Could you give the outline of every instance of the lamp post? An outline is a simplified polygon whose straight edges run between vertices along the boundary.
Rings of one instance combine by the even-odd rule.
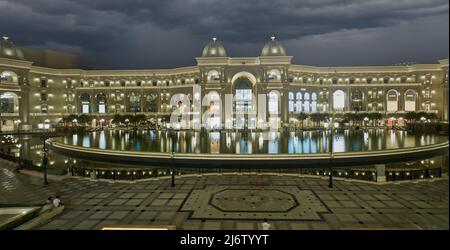
[[[334,134],[334,130],[339,127],[339,124],[334,122],[334,113],[333,116],[330,123],[331,123],[330,142],[330,168],[329,179],[329,183],[328,187],[331,188],[333,188],[332,171],[333,150],[333,144]]]
[[[3,106],[4,106],[3,102],[0,102],[0,106],[1,104],[0,109],[0,133],[2,133],[3,118],[2,117]],[[0,84],[1,82],[1,76],[0,78]]]
[[[177,136],[175,135],[178,133],[171,128],[169,132],[172,138],[171,156],[172,163],[171,178],[171,187],[175,187],[175,171],[174,160],[175,144],[175,140]]]
[[[40,137],[43,143],[43,149],[44,155],[42,160],[42,164],[44,169],[44,184],[45,186],[48,185],[47,174],[48,154],[48,149],[46,145],[46,140],[53,137],[55,137],[58,135],[55,133],[50,133],[47,129]]]

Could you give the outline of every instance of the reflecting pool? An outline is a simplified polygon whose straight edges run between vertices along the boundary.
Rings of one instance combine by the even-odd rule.
[[[330,152],[330,142],[333,152],[359,152],[414,147],[440,143],[448,140],[446,136],[428,135],[418,135],[405,131],[378,129],[366,129],[364,130],[339,130],[333,133],[332,143],[330,139],[331,135],[329,131],[306,131],[298,133],[268,132],[250,132],[246,133],[232,132],[209,132],[205,133],[190,131],[179,131],[172,134],[166,131],[153,131],[141,130],[133,132],[128,132],[120,130],[101,131],[83,134],[76,134],[64,137],[59,140],[65,144],[91,148],[127,151],[164,152],[223,154],[310,154]]]

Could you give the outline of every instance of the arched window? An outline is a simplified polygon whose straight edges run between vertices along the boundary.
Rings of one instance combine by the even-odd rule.
[[[341,90],[338,90],[333,93],[333,109],[336,110],[344,110],[345,106],[345,92]]]
[[[281,74],[280,70],[276,69],[273,69],[268,72],[268,77],[269,81],[277,81],[281,80]]]
[[[406,91],[404,96],[405,100],[405,111],[416,111],[416,104],[417,94],[413,89],[412,91],[411,89]]]
[[[362,107],[363,99],[363,95],[362,91],[358,90],[355,90],[351,92],[351,109],[355,111],[359,111],[363,110],[363,105]]]
[[[150,93],[146,96],[146,100],[147,112],[156,112],[157,110],[157,99],[158,95],[154,93]]]
[[[0,74],[0,82],[17,83],[18,83],[18,78],[17,74],[11,71],[5,71]]]
[[[317,95],[314,91],[311,95],[311,112],[317,112]]]
[[[310,112],[310,95],[309,93],[305,93],[304,96],[304,103],[303,108],[304,112]]]
[[[141,112],[141,95],[133,92],[129,95],[129,111],[132,112]]]
[[[10,92],[6,92],[0,95],[0,101],[1,107],[0,112],[3,113],[18,113],[19,109],[19,99],[17,94]]]
[[[106,107],[106,95],[104,93],[100,93],[96,95],[97,112],[100,113],[105,113],[107,112]]]
[[[220,73],[216,70],[210,70],[207,75],[208,81],[216,81],[220,80]]]
[[[293,92],[289,92],[288,95],[288,112],[294,112],[294,94]]]
[[[296,95],[295,110],[297,112],[302,112],[303,108],[302,110],[302,94],[301,92],[297,92]]]
[[[235,82],[236,90],[235,88],[236,94],[236,112],[249,112],[253,111],[253,97],[252,84],[249,79],[248,79],[244,77],[240,77],[242,78],[238,78]]]
[[[398,92],[395,90],[389,90],[387,93],[387,111],[390,112],[394,112],[398,111]]]
[[[82,93],[80,96],[81,105],[81,109],[82,113],[89,113],[90,111],[90,95],[87,93]]]

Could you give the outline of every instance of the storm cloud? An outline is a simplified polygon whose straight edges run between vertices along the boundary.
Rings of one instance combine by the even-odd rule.
[[[111,69],[124,68],[169,68],[196,64],[194,58],[200,55],[203,47],[211,37],[216,36],[224,45],[229,56],[258,56],[264,43],[274,34],[285,46],[288,54],[294,56],[294,63],[322,66],[367,65],[387,65],[408,61],[431,63],[448,56],[449,0],[296,0],[265,1],[261,0],[178,0],[173,1],[143,0],[0,0],[0,33],[9,36],[17,45],[66,51],[79,54],[90,61],[93,67]]]

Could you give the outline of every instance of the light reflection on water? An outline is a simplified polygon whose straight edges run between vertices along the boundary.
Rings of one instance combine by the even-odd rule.
[[[71,145],[104,149],[156,152],[172,152],[186,153],[239,154],[305,154],[328,153],[330,148],[330,131],[306,131],[298,133],[291,132],[287,133],[279,132],[251,132],[247,133],[225,132],[215,132],[203,133],[191,131],[180,131],[176,133],[176,143],[172,144],[173,137],[166,131],[144,131],[135,132],[115,131],[100,131],[82,135],[82,141],[78,141],[78,135],[69,136],[62,138],[62,142]],[[369,129],[365,130],[338,130],[334,132],[332,144],[333,152],[359,152],[421,146],[446,141],[448,137],[431,135],[416,135],[402,131],[398,131],[378,129]]]

